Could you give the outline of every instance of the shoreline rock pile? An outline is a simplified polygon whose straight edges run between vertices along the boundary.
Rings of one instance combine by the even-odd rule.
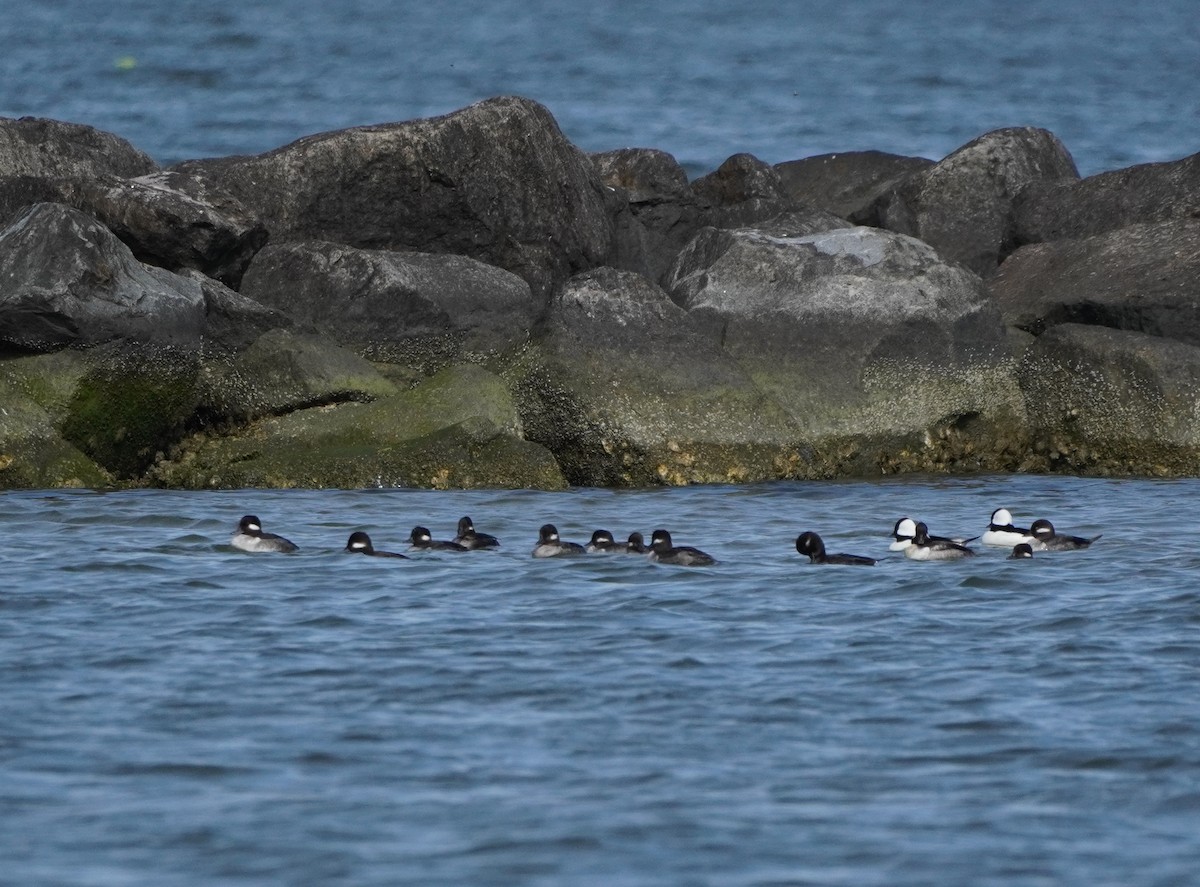
[[[1049,131],[1016,127],[985,134],[939,161],[866,151],[769,164],[742,153],[692,182],[670,154],[640,147],[587,155],[565,139],[547,108],[521,97],[498,97],[441,117],[317,134],[258,156],[189,161],[166,169],[114,134],[42,118],[0,119],[0,488],[76,486],[267,487],[503,487],[628,486],[870,476],[907,472],[1062,472],[1105,475],[1195,475],[1200,458],[1200,155],[1080,178],[1067,148]]]

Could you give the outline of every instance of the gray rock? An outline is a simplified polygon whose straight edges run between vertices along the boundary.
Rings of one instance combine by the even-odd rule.
[[[47,351],[71,345],[89,345],[120,339],[167,344],[198,344],[204,323],[204,301],[199,284],[138,262],[127,247],[92,217],[61,204],[35,204],[0,233],[0,346],[21,351]]]
[[[427,373],[456,360],[477,360],[520,347],[527,339],[537,308],[529,287],[520,277],[470,258],[448,255],[356,249],[323,241],[268,246],[256,256],[243,280],[242,294],[286,313],[299,323],[320,331],[342,345],[373,359],[406,365]]]
[[[989,282],[990,293],[1008,323],[1037,335],[1059,323],[1084,323],[1146,333],[1200,345],[1200,220],[1184,219],[1153,224],[1135,225],[1092,237],[1023,246],[1008,258]]]
[[[235,291],[216,280],[192,269],[184,269],[179,272],[180,277],[197,283],[200,287],[204,302],[205,320],[202,335],[202,350],[206,357],[216,357],[242,351],[265,333],[273,329],[291,330],[298,326],[288,314]]]
[[[943,261],[931,247],[911,237],[859,226],[801,237],[774,237],[755,230],[703,231],[681,255],[670,277],[670,293],[727,353],[735,357],[753,380],[791,415],[808,440],[853,434],[870,438],[925,431],[936,423],[972,415],[1009,423],[1020,410],[1004,327],[976,275]]]
[[[1062,324],[1044,332],[1022,357],[1019,376],[1035,441],[1034,450],[1053,468],[1076,473],[1194,475],[1200,452],[1200,414],[1196,409],[1196,392],[1200,387],[1200,348],[1140,333],[1076,324]]]
[[[739,153],[727,158],[715,171],[695,180],[690,187],[704,209],[703,224],[713,227],[726,228],[749,226],[801,207],[787,192],[777,171],[770,165],[747,153]]]
[[[69,203],[93,215],[129,246],[138,260],[173,271],[193,268],[236,289],[248,262],[267,241],[267,230],[231,197],[216,197],[211,189],[205,189],[204,197],[216,201],[212,204],[185,192],[192,184],[187,178],[166,170],[131,179],[119,179],[110,176],[71,182],[68,187]]]
[[[1200,218],[1200,157],[1200,153],[1176,161],[1139,165],[1095,175],[1082,180],[1034,181],[1022,189],[1014,204],[1017,243],[1030,243],[1091,236],[1136,224],[1146,224],[1175,219]]]
[[[573,277],[555,296],[535,346],[508,372],[528,438],[544,444],[555,454],[570,483],[619,486],[658,483],[722,482],[776,478],[798,471],[797,430],[786,414],[657,287],[638,275],[604,268]]]
[[[41,118],[23,117],[18,119],[0,117],[0,177],[27,176],[44,179],[66,178],[85,179],[106,175],[134,177],[153,172],[159,167],[150,157],[119,137],[89,126]]]
[[[791,199],[846,219],[855,224],[878,226],[879,222],[876,201],[909,176],[933,166],[934,161],[923,158],[898,155],[877,151],[857,151],[827,154],[776,164],[775,168],[785,192]]]
[[[606,261],[613,249],[613,232],[601,183],[589,160],[565,138],[545,107],[525,99],[502,96],[442,117],[351,129],[311,136],[263,155],[187,162],[175,169],[180,175],[231,194],[266,224],[273,243],[320,239],[367,249],[411,250],[465,255],[502,267],[524,278],[544,298],[555,281]]]
[[[631,148],[590,155],[604,185],[614,192],[611,201],[615,225],[616,252],[610,263],[615,267],[639,272],[652,281],[658,282],[670,266],[679,251],[705,223],[705,215],[699,202],[689,186],[685,171],[671,155],[658,150]]]
[[[944,258],[957,261],[981,275],[990,274],[1014,247],[1013,197],[1032,182],[1079,178],[1073,159],[1059,140],[1047,130],[1024,127],[998,130],[984,135],[952,153],[935,165],[909,176],[880,200],[879,216],[882,227],[919,238],[933,246]]]

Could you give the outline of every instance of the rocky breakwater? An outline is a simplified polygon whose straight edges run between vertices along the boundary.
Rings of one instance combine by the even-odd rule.
[[[546,108],[522,98],[496,98],[442,117],[318,134],[262,155],[190,161],[166,170],[116,136],[45,119],[0,120],[0,487],[80,485],[537,487],[743,481],[924,471],[1045,470],[1193,473],[1197,432],[1193,371],[1197,204],[1194,159],[1080,180],[1067,150],[1048,132],[1024,128],[991,132],[938,162],[871,152],[804,159],[773,166],[742,153],[693,182],[665,152],[630,148],[587,156],[565,139]]]

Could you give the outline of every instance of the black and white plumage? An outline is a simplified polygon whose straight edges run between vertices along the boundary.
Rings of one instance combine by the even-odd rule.
[[[709,566],[717,563],[716,559],[710,555],[696,548],[688,546],[674,546],[669,532],[664,529],[657,529],[652,533],[649,556],[651,560],[661,563],[685,566]]]
[[[579,555],[587,553],[585,547],[577,543],[561,540],[557,528],[552,524],[544,524],[539,531],[538,541],[531,553],[533,557],[538,558]]]
[[[893,551],[903,551],[911,545],[915,532],[916,522],[907,516],[896,521],[893,531],[893,539],[888,548]],[[951,542],[961,545],[965,545],[979,538],[978,536],[966,537],[947,537],[930,535],[931,541],[940,541]]]
[[[360,531],[351,533],[344,551],[350,553],[356,553],[364,555],[378,557],[407,559],[405,555],[390,551],[376,550],[373,546],[372,540],[367,533]]]
[[[252,552],[278,552],[287,553],[296,551],[298,546],[280,535],[263,531],[261,522],[256,515],[245,515],[240,519],[237,532],[231,538],[230,543],[233,547],[243,551]]]
[[[818,534],[809,530],[800,534],[795,541],[796,550],[802,555],[809,557],[810,562],[816,564],[857,565],[873,565],[877,562],[873,558],[857,555],[841,553],[830,554],[826,552],[824,542]]]
[[[464,516],[458,520],[456,537],[452,541],[469,550],[488,550],[500,547],[500,542],[495,536],[485,533],[480,533],[475,530],[472,520],[469,516]]]
[[[453,541],[433,540],[429,529],[422,526],[415,526],[411,532],[410,537],[410,550],[444,551],[451,552],[464,552],[469,550],[462,545]]]
[[[936,541],[929,535],[927,525],[923,522],[917,522],[915,526],[915,533],[911,545],[904,550],[904,554],[908,558],[919,561],[950,560],[974,556],[975,552],[964,545],[951,541]]]
[[[1031,543],[1035,540],[1029,528],[1014,527],[1012,515],[1007,509],[999,508],[993,512],[987,529],[979,537],[982,544],[1009,548],[1023,542]]]
[[[1035,544],[1038,550],[1053,551],[1077,550],[1086,548],[1100,538],[1102,534],[1088,538],[1057,533],[1052,523],[1046,519],[1038,519],[1033,522],[1030,529],[1036,541]]]

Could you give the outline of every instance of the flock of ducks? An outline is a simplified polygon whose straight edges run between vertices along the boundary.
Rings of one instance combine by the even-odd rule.
[[[951,560],[973,556],[977,553],[968,544],[977,540],[983,545],[1011,548],[1010,559],[1031,558],[1035,551],[1060,551],[1084,549],[1100,538],[1058,534],[1050,520],[1038,519],[1028,528],[1015,527],[1010,511],[1000,508],[993,512],[987,530],[975,537],[954,538],[931,535],[925,523],[904,517],[896,521],[889,548],[917,561]],[[626,542],[617,542],[608,530],[596,530],[587,544],[562,540],[553,523],[541,526],[537,542],[530,555],[536,558],[598,554],[622,554],[642,556],[655,562],[684,566],[708,566],[718,563],[712,556],[692,546],[675,546],[667,529],[654,530],[648,547],[641,533],[631,533]],[[493,535],[477,532],[469,515],[460,518],[454,540],[434,540],[428,527],[414,526],[410,535],[410,551],[464,552],[499,548],[501,542]],[[264,531],[258,516],[247,515],[242,518],[230,543],[236,549],[249,552],[294,552],[299,547],[280,535]],[[875,558],[845,553],[828,553],[819,534],[806,530],[795,539],[796,550],[815,564],[855,565],[870,566],[877,562]],[[358,530],[350,535],[344,551],[375,557],[406,558],[406,554],[375,549],[368,534]]]

